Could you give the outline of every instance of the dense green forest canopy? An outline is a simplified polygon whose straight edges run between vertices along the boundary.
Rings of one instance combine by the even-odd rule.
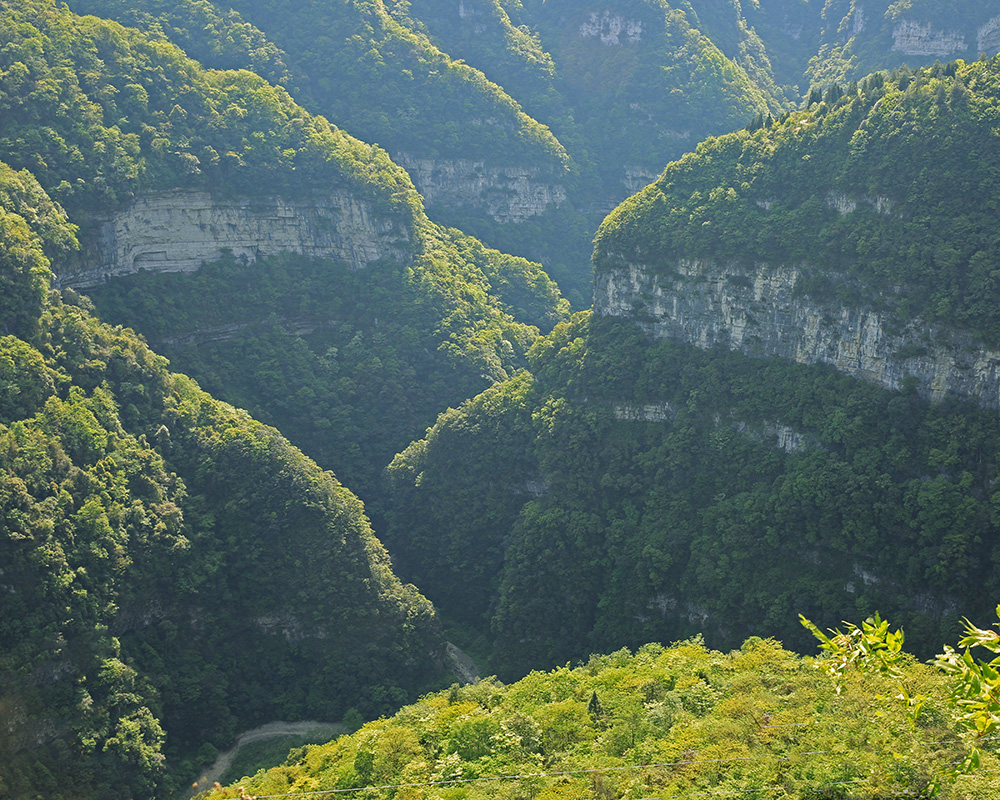
[[[776,123],[705,141],[691,154],[669,165],[657,181],[619,207],[604,222],[596,240],[595,267],[599,272],[627,262],[640,263],[653,272],[670,273],[681,259],[698,259],[721,264],[796,265],[811,273],[801,290],[852,305],[862,302],[884,306],[905,323],[916,317],[970,330],[992,346],[1000,341],[995,264],[1000,256],[993,221],[1000,207],[996,169],[1000,144],[994,129],[999,106],[1000,58],[876,74],[859,82],[814,93],[806,109],[789,114]]]
[[[143,273],[111,282],[90,292],[102,316],[142,332],[178,368],[198,379],[208,390],[270,422],[370,502],[376,499],[381,471],[397,451],[432,424],[438,413],[524,367],[526,352],[541,328],[548,330],[565,315],[565,300],[538,265],[482,247],[478,241],[453,230],[435,232],[434,247],[407,267],[388,261],[357,272],[342,264],[282,255],[247,265],[230,258],[188,275]]]
[[[380,149],[362,143],[296,105],[285,91],[246,71],[205,70],[171,44],[94,17],[81,17],[43,1],[15,4],[2,23],[10,27],[2,78],[12,112],[0,118],[0,145],[13,163],[36,171],[42,184],[85,224],[87,241],[94,239],[95,212],[113,209],[144,191],[188,186],[236,196],[253,196],[260,186],[287,197],[307,197],[340,188],[372,204],[376,214],[400,223],[410,236],[408,264],[386,261],[356,274],[343,264],[276,261],[251,268],[231,260],[199,275],[139,275],[94,292],[106,319],[133,326],[219,395],[261,413],[361,489],[370,489],[384,463],[431,423],[438,412],[517,370],[538,326],[548,329],[566,313],[558,289],[538,265],[482,247],[478,241],[428,222],[408,176]],[[199,331],[251,319],[258,322],[235,343],[202,345]],[[313,329],[310,341],[286,333],[287,326]],[[73,268],[65,258],[56,268],[71,279]]]
[[[1000,434],[996,414],[956,403],[931,405],[912,394],[888,391],[821,366],[805,366],[648,339],[631,321],[581,315],[534,343],[529,370],[442,415],[426,437],[399,454],[387,470],[391,509],[380,531],[402,575],[416,582],[442,610],[485,638],[491,666],[502,678],[624,644],[671,640],[701,631],[714,645],[732,646],[751,634],[779,635],[791,647],[809,644],[790,611],[804,613],[824,625],[880,610],[905,624],[916,652],[927,654],[953,631],[961,613],[987,614],[997,593],[996,488]]]
[[[12,796],[135,798],[169,791],[242,728],[280,716],[338,716],[353,705],[367,715],[389,709],[438,679],[443,650],[433,610],[416,589],[399,583],[355,496],[288,443],[277,431],[204,393],[191,379],[176,374],[131,331],[102,324],[74,292],[50,292],[49,258],[63,258],[76,247],[75,227],[29,172],[0,165],[0,543],[0,706],[5,722],[0,735],[0,787]]]
[[[165,35],[214,67],[249,67],[290,88],[300,102],[365,140],[381,143],[395,158],[457,167],[460,181],[482,180],[483,166],[502,170],[487,181],[480,201],[435,204],[433,215],[505,250],[543,261],[578,306],[586,305],[589,294],[589,241],[601,214],[704,136],[737,128],[755,114],[783,105],[769,87],[760,88],[745,71],[690,25],[685,12],[662,3],[637,0],[624,9],[645,34],[633,43],[624,34],[619,47],[606,47],[597,36],[577,35],[591,9],[556,3],[509,9],[488,3],[469,3],[461,13],[453,4],[358,2],[316,4],[239,2],[227,4],[73,0],[72,9],[107,16]],[[488,183],[516,174],[569,193],[567,198],[514,225],[497,223],[485,210],[489,196],[519,189]]]
[[[432,207],[433,216],[506,251],[542,261],[577,308],[586,307],[590,290],[589,241],[603,214],[707,136],[735,130],[757,115],[766,119],[798,106],[811,87],[845,86],[873,71],[960,57],[970,60],[995,52],[1000,40],[991,33],[992,6],[964,1],[858,4],[846,0],[777,2],[631,0],[612,9],[595,2],[469,0],[460,4],[435,0],[406,3],[362,2],[264,4],[256,2],[73,0],[73,10],[113,18],[178,44],[209,67],[249,69],[290,90],[300,103],[366,140],[379,143],[395,157],[460,171],[459,181],[483,181],[480,199],[442,199]],[[520,222],[500,224],[487,210],[489,198],[513,190],[506,182],[515,173],[567,195]]]
[[[366,724],[360,731],[327,744],[293,749],[284,764],[207,795],[211,799],[332,792],[376,798],[485,800],[489,798],[536,797],[547,800],[764,795],[797,800],[811,798],[896,798],[925,796],[932,781],[939,780],[947,796],[983,800],[995,796],[999,785],[996,756],[984,751],[980,771],[965,776],[948,775],[964,758],[972,741],[956,723],[943,679],[930,668],[908,659],[895,679],[855,669],[837,681],[820,668],[828,663],[792,654],[773,641],[754,638],[728,654],[709,650],[697,639],[592,657],[579,666],[532,673],[508,687],[491,680],[427,696],[388,719]],[[925,700],[914,724],[895,695],[901,683]]]
[[[419,218],[419,201],[407,176],[381,149],[359,142],[297,106],[286,92],[248,71],[207,71],[170,44],[95,17],[80,17],[48,0],[22,0],[0,4],[0,23],[4,45],[0,63],[0,86],[4,112],[0,119],[0,148],[11,167],[30,169],[50,195],[74,214],[108,210],[144,191],[185,186],[250,195],[266,184],[271,192],[300,194],[343,186],[372,201],[383,212]]]
[[[634,324],[568,311],[543,267],[431,222],[411,179],[388,153],[522,170],[566,189],[566,202],[510,227],[485,218],[476,205],[432,210],[520,253],[542,253],[585,305],[589,230],[605,208],[709,134],[744,129],[704,142],[607,219],[597,241],[597,270],[631,263],[669,274],[680,258],[803,267],[803,292],[967,330],[996,345],[996,133],[1000,59],[893,70],[905,48],[995,47],[987,5],[909,0],[862,9],[859,3],[628,0],[611,10],[598,3],[499,0],[311,3],[0,0],[0,265],[0,795],[95,798],[168,796],[244,728],[276,718],[375,716],[440,683],[444,646],[432,600],[504,678],[650,640],[671,641],[703,631],[713,646],[736,647],[748,635],[781,635],[790,647],[808,649],[797,611],[825,626],[881,610],[903,623],[922,657],[952,638],[960,614],[983,615],[997,593],[997,414],[880,389],[831,371],[647,340]],[[247,785],[254,793],[477,778],[512,772],[569,772],[553,780],[395,792],[451,800],[487,794],[569,800],[783,786],[788,797],[827,796],[905,796],[925,790],[939,766],[967,752],[936,677],[908,660],[905,689],[931,698],[918,721],[884,700],[897,686],[857,675],[839,685],[771,642],[754,639],[726,656],[695,641],[604,656],[505,688],[493,681],[427,698],[334,744],[295,753],[286,766]],[[97,224],[138,197],[179,187],[237,199],[266,193],[305,200],[342,190],[406,231],[405,257],[359,269],[289,254],[251,262],[227,256],[191,274],[141,274],[108,282],[89,299],[51,285],[93,257]],[[353,489],[362,490],[406,580],[398,581]],[[996,796],[982,776],[963,786],[963,798]],[[747,763],[719,766],[712,754],[743,752]]]
[[[410,9],[452,53],[482,67],[486,73],[503,75],[501,82],[518,96],[530,97],[540,119],[547,120],[562,141],[571,142],[581,161],[606,172],[606,188],[622,179],[621,170],[626,166],[656,171],[710,132],[736,128],[752,113],[780,107],[781,100],[762,91],[741,66],[727,58],[692,25],[690,12],[657,0],[630,0],[611,9],[600,3],[563,2],[556,0],[510,4],[510,11],[525,28],[514,27],[507,8],[497,0],[471,3],[459,14],[452,4],[434,0],[418,0]]]
[[[120,0],[82,0],[72,8],[159,29],[218,67],[226,60],[243,67],[262,66],[268,79],[293,83],[300,100],[366,141],[378,142],[391,151],[423,156],[461,149],[464,158],[508,161],[512,158],[544,163],[549,169],[567,163],[565,150],[547,129],[522,111],[517,103],[479,71],[452,58],[434,46],[407,15],[404,5],[374,0],[327,3],[258,3],[248,0],[229,4],[145,2],[129,4]]]

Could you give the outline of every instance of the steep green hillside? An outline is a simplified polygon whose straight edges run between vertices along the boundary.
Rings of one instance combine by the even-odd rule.
[[[797,105],[811,89],[861,78],[873,70],[995,53],[1000,45],[1000,9],[991,3],[946,2],[776,2],[635,0],[612,7],[593,3],[416,0],[407,4],[336,3],[313,7],[295,2],[279,7],[242,0],[234,5],[146,0],[137,5],[118,0],[74,0],[73,9],[112,17],[166,36],[212,67],[247,66],[292,89],[301,102],[367,140],[379,142],[412,173],[435,218],[479,237],[492,246],[543,262],[578,309],[589,299],[588,242],[602,214],[704,138],[738,128],[758,113],[765,118]]]
[[[994,55],[1000,45],[997,23],[1000,18],[1000,6],[993,2],[979,3],[962,0],[880,0],[862,3],[851,0],[802,0],[793,3],[782,0],[759,0],[755,2],[730,1],[721,5],[738,7],[745,27],[749,28],[749,41],[760,40],[777,83],[790,87],[801,98],[812,85],[826,86],[834,82],[846,82],[880,69],[892,69],[904,64],[915,67],[958,58],[973,60],[983,54]],[[728,56],[734,57],[726,36],[717,28],[718,3],[690,0],[699,15],[706,21],[705,30]]]
[[[581,168],[584,195],[576,199],[579,206],[612,202],[635,188],[705,136],[742,126],[749,115],[780,107],[783,101],[772,82],[752,80],[742,66],[725,55],[694,27],[696,18],[688,4],[669,5],[658,0],[640,0],[608,7],[600,3],[533,2],[506,4],[482,0],[457,6],[437,0],[416,0],[411,9],[444,48],[496,78],[559,136]]]
[[[295,105],[287,93],[248,71],[206,71],[175,47],[105,20],[78,16],[46,0],[17,0],[0,5],[4,48],[0,83],[5,111],[0,119],[0,153],[14,168],[30,168],[44,188],[74,216],[108,210],[145,191],[183,186],[253,196],[265,185],[270,193],[306,193],[338,187],[349,188],[387,212],[417,217],[419,202],[406,175],[382,151],[357,141]]]
[[[295,796],[302,793],[418,798],[484,798],[531,797],[578,800],[762,795],[796,800],[810,798],[895,798],[931,796],[934,780],[945,797],[986,800],[998,791],[997,756],[984,751],[977,773],[948,776],[965,757],[973,740],[956,725],[943,680],[928,667],[905,659],[896,680],[854,668],[837,681],[821,669],[831,662],[796,656],[771,640],[751,639],[729,654],[708,650],[696,638],[667,647],[650,643],[633,655],[626,650],[591,658],[581,666],[534,673],[508,687],[491,680],[433,695],[329,744],[293,749],[284,765],[241,780],[237,785],[208,794],[209,800],[247,796]],[[905,714],[906,705],[893,697],[901,684],[926,700],[914,725]]]
[[[565,91],[592,158],[606,174],[605,180],[623,181],[622,171],[627,168],[656,171],[709,134],[739,127],[748,114],[767,110],[768,96],[735,64],[725,57],[711,41],[700,34],[682,10],[656,1],[635,0],[609,9],[600,3],[545,2],[536,4],[534,21],[543,42],[559,66]]]
[[[73,5],[74,9],[137,23],[163,22],[167,33],[180,42],[191,41],[197,51],[218,57],[224,55],[223,42],[246,57],[256,54],[262,44],[253,40],[261,29],[287,64],[301,100],[365,141],[377,142],[395,154],[401,151],[420,156],[450,152],[451,157],[473,158],[509,164],[510,159],[544,163],[549,169],[566,161],[566,153],[548,130],[526,115],[506,93],[478,72],[435,48],[414,25],[402,6],[381,2],[342,2],[310,5],[296,2],[277,4],[247,0],[205,8],[192,3],[193,11],[211,21],[209,30],[200,30],[186,6],[150,0],[137,5],[111,0],[87,0]],[[236,36],[229,31],[239,19]]]
[[[238,730],[269,719],[311,716],[335,718],[352,706],[374,714],[438,677],[442,647],[431,607],[412,587],[399,584],[354,495],[289,444],[278,432],[202,392],[191,379],[167,372],[165,359],[152,353],[131,331],[107,326],[90,315],[74,293],[49,293],[48,255],[58,261],[75,244],[74,229],[29,173],[0,168],[0,271],[4,287],[0,326],[0,571],[0,782],[12,797],[134,797],[168,789],[193,771],[191,757],[208,758]]]
[[[992,345],[1000,341],[995,264],[1000,254],[992,225],[998,206],[996,166],[1000,149],[993,131],[1000,102],[1000,59],[875,74],[857,84],[834,87],[776,125],[710,140],[666,169],[658,181],[616,209],[603,224],[596,241],[595,267],[599,274],[627,262],[643,264],[651,273],[668,274],[683,260],[704,260],[716,263],[801,265],[815,278],[805,291],[851,304],[874,302],[896,313],[903,323],[914,317],[968,329]]]
[[[163,32],[212,66],[242,65],[263,70],[268,80],[290,81],[299,100],[361,138],[379,143],[410,170],[435,219],[460,228],[501,249],[544,262],[579,308],[589,302],[589,242],[600,215],[703,137],[740,127],[752,116],[784,103],[763,67],[748,77],[753,59],[764,59],[744,29],[731,60],[694,29],[683,10],[642,0],[614,12],[641,33],[631,38],[626,32],[605,43],[603,8],[541,4],[507,8],[490,2],[455,5],[426,0],[412,4],[339,3],[316,6],[292,2],[278,6],[245,0],[234,4],[238,17],[224,4],[187,6],[148,0],[138,6],[114,0],[75,0],[71,7]],[[742,19],[735,10],[724,17],[738,27]]]
[[[279,84],[297,96],[298,86],[284,52],[259,29],[247,22],[234,9],[214,5],[206,0],[180,0],[168,4],[149,2],[138,3],[125,0],[77,0],[71,5],[74,11],[115,20],[128,27],[141,29],[153,38],[170,40],[202,65],[215,69],[248,69],[274,84]]]
[[[456,57],[461,57],[496,81],[521,102],[533,117],[565,122],[570,112],[558,89],[557,67],[551,54],[545,50],[538,34],[529,27],[527,11],[522,3],[509,3],[498,0],[471,0],[458,6],[433,0],[418,0],[409,4],[409,12],[443,48]]]
[[[962,614],[986,614],[999,589],[992,565],[1000,552],[994,508],[1000,434],[996,415],[964,404],[931,405],[911,394],[890,392],[820,366],[797,365],[648,339],[629,321],[582,315],[534,345],[529,374],[524,374],[443,415],[425,438],[397,456],[388,471],[393,513],[380,533],[396,556],[399,569],[443,609],[479,630],[492,628],[493,669],[511,676],[617,645],[669,640],[703,631],[709,641],[728,647],[750,634],[779,636],[791,647],[809,644],[791,612],[799,611],[826,625],[879,610],[905,623],[914,647],[923,653],[948,637]]]
[[[429,233],[424,251],[409,266],[387,263],[356,271],[343,264],[287,256],[261,260],[248,266],[229,258],[188,275],[141,273],[89,290],[102,317],[135,328],[172,361],[173,366],[197,378],[209,390],[274,425],[320,463],[334,468],[344,483],[371,501],[382,469],[402,447],[434,421],[439,412],[516,371],[538,330],[509,316],[549,329],[560,319],[565,302],[539,266],[493,251],[456,231]]]
[[[822,31],[818,53],[809,63],[806,71],[813,84],[826,84],[836,81],[857,79],[876,69],[891,69],[903,62],[913,67],[959,58],[973,60],[983,55],[994,55],[1000,45],[1000,6],[994,3],[978,3],[967,0],[900,0],[896,2],[883,1],[870,5],[841,0],[824,5]]]
[[[994,492],[1000,446],[995,411],[997,388],[991,372],[997,338],[994,225],[997,203],[995,119],[1000,59],[873,75],[856,86],[838,87],[777,123],[706,141],[606,218],[594,249],[601,317],[578,321],[534,345],[530,371],[441,418],[428,437],[400,454],[389,470],[394,512],[384,534],[403,566],[436,602],[492,635],[496,669],[509,673],[610,647],[704,631],[711,641],[731,645],[750,633],[782,635],[791,646],[803,643],[786,611],[793,607],[829,622],[879,608],[906,622],[918,650],[932,646],[961,613],[971,613],[996,589],[993,565],[998,542]],[[967,389],[948,395],[949,372],[970,376]],[[926,403],[926,397],[964,396],[974,404]],[[842,375],[817,361],[882,384],[883,388]],[[780,287],[781,300],[761,301]]]
[[[112,282],[94,293],[104,317],[133,326],[220,396],[259,413],[360,489],[369,489],[385,462],[434,421],[435,415],[518,368],[538,326],[548,329],[565,314],[565,300],[538,265],[484,248],[479,242],[429,223],[408,177],[381,149],[361,143],[297,106],[287,93],[249,72],[205,70],[171,45],[110,22],[78,16],[41,0],[13,4],[2,20],[10,29],[2,80],[11,112],[0,119],[0,151],[17,167],[38,168],[40,181],[83,225],[87,261],[100,255],[99,222],[130,199],[163,189],[200,189],[251,205],[264,185],[269,194],[304,202],[339,192],[371,207],[371,240],[385,224],[401,232],[392,245],[403,254],[397,259],[385,258],[358,272],[346,264],[279,258],[250,265],[231,259],[195,276],[142,274]],[[88,265],[62,261],[56,268],[66,283]],[[218,332],[234,324],[228,338]]]

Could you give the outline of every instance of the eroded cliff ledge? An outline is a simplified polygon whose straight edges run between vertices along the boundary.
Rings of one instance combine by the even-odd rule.
[[[549,208],[563,205],[567,199],[566,187],[545,169],[531,166],[488,166],[483,161],[420,158],[403,153],[395,153],[394,159],[408,171],[416,187],[428,205],[438,204],[453,210],[478,209],[500,224],[519,223],[542,214]]]
[[[283,252],[292,252],[346,262],[357,270],[383,257],[401,261],[408,257],[410,238],[403,221],[376,215],[371,203],[345,192],[332,192],[321,197],[291,200],[277,197],[219,198],[205,192],[180,190],[145,195],[109,217],[94,222],[84,239],[84,252],[78,266],[58,274],[58,285],[84,289],[116,276],[130,274],[141,270],[183,272],[197,270],[203,263],[219,258],[226,249],[251,260]]]
[[[892,314],[867,306],[849,307],[813,298],[797,289],[804,276],[800,268],[785,266],[724,266],[685,259],[669,277],[628,262],[597,273],[594,310],[603,316],[628,317],[654,337],[678,340],[703,348],[726,347],[757,357],[780,357],[800,363],[827,363],[848,374],[897,390],[912,382],[919,394],[932,400],[953,398],[970,399],[990,408],[1000,408],[1000,350],[986,349],[970,335],[930,325],[918,319],[901,326]]]
[[[1000,46],[1000,16],[995,16],[975,27],[960,19],[954,20],[960,27],[950,30],[939,28],[929,21],[917,19],[902,19],[892,28],[893,50],[911,56],[950,58],[963,57],[974,59],[984,53],[994,55]]]

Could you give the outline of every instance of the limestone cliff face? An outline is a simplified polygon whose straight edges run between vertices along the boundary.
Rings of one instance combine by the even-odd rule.
[[[605,10],[601,12],[590,12],[579,27],[579,35],[583,38],[598,38],[605,46],[616,46],[628,43],[636,43],[642,38],[643,24],[642,20],[627,18],[614,11]]]
[[[726,347],[759,357],[779,356],[800,363],[827,363],[848,374],[895,390],[912,381],[921,395],[935,401],[950,397],[974,400],[987,407],[1000,408],[1000,351],[986,349],[966,334],[937,327],[915,320],[902,327],[890,314],[865,307],[849,308],[811,298],[796,291],[803,274],[796,266],[762,266],[752,269],[694,261],[681,261],[672,276],[659,276],[639,265],[627,264],[598,273],[595,288],[595,312],[606,316],[629,317],[653,336],[678,340],[703,348]]]
[[[481,161],[459,159],[451,160],[420,158],[406,154],[395,154],[394,159],[408,171],[416,187],[428,205],[439,204],[452,209],[480,209],[498,223],[519,223],[544,213],[549,206],[562,206],[566,201],[566,188],[553,176],[544,174],[542,168],[527,166],[487,166]]]
[[[906,20],[899,23],[893,28],[893,49],[906,55],[933,56],[947,57],[965,51],[969,46],[961,32],[940,30],[928,23]]]
[[[82,288],[96,285],[112,277],[144,270],[182,272],[197,270],[204,262],[219,258],[225,249],[251,260],[285,251],[345,261],[357,270],[380,258],[406,259],[410,236],[401,221],[387,219],[375,214],[370,203],[344,192],[333,192],[322,197],[296,201],[273,197],[245,198],[217,198],[205,192],[180,190],[147,195],[107,218],[100,220],[86,241],[82,267],[59,274],[58,285]]]
[[[642,189],[658,177],[658,173],[643,166],[632,166],[626,165],[624,171],[623,184],[629,195],[634,194]],[[690,138],[690,134],[686,132],[679,132],[676,138]]]
[[[914,19],[903,19],[894,25],[892,32],[893,44],[892,49],[905,55],[943,58],[947,59],[959,57],[976,58],[981,53],[994,54],[1000,45],[1000,16],[996,16],[976,27],[966,25],[959,29],[944,29],[927,22]],[[955,22],[961,24],[960,19]]]

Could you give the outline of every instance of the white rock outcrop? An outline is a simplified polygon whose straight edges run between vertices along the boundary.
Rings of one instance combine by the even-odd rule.
[[[977,54],[995,54],[1000,48],[1000,15],[992,18],[978,28],[976,33],[977,47]]]
[[[964,35],[956,31],[947,31],[936,29],[932,24],[909,20],[902,20],[894,26],[892,34],[893,38],[893,50],[907,55],[949,57],[965,52],[968,48]]]
[[[938,327],[917,319],[902,326],[890,313],[863,306],[853,308],[817,300],[796,290],[804,274],[798,267],[762,265],[752,269],[688,260],[678,263],[672,276],[659,275],[637,264],[599,271],[595,281],[595,312],[602,315],[630,318],[654,337],[683,341],[702,348],[725,347],[758,357],[777,356],[800,363],[827,363],[845,373],[896,390],[912,382],[920,395],[935,401],[951,398],[969,399],[991,408],[1000,408],[1000,351],[985,348],[968,334]],[[784,446],[794,445],[790,438]]]
[[[635,165],[631,166],[627,165],[624,168],[624,177],[622,182],[626,190],[629,195],[636,193],[655,180],[659,177],[658,173],[642,166]]]
[[[371,203],[342,191],[307,200],[291,200],[275,197],[243,198],[218,198],[206,192],[177,190],[144,195],[123,209],[98,222],[98,228],[82,262],[86,267],[57,275],[58,285],[84,288],[102,283],[109,278],[141,271],[187,272],[197,270],[203,263],[217,259],[227,250],[250,259],[286,252],[339,260],[358,270],[383,257],[403,261],[408,257],[409,236],[401,221],[382,218],[374,212]]]
[[[558,207],[566,202],[566,186],[544,175],[540,168],[527,166],[487,166],[483,161],[467,160],[445,160],[415,157],[404,153],[394,155],[395,160],[408,171],[417,189],[428,205],[439,204],[454,209],[480,208],[495,221],[502,224],[523,222],[544,212],[551,206]]]
[[[629,19],[606,10],[601,13],[591,12],[579,28],[579,33],[582,38],[599,38],[602,43],[607,46],[615,46],[623,44],[623,40],[629,43],[635,43],[641,40],[643,25],[641,20]]]
[[[615,403],[612,407],[612,412],[615,419],[625,421],[636,421],[659,422],[672,420],[676,413],[669,403],[638,405],[626,403]]]

